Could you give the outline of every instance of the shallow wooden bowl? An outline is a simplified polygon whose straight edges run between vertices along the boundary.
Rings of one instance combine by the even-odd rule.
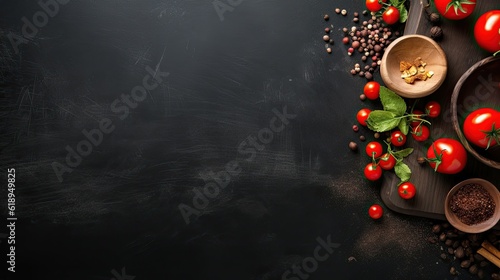
[[[383,55],[380,67],[382,80],[387,87],[403,97],[410,98],[419,98],[429,95],[437,90],[445,80],[447,72],[447,62],[445,53],[442,49],[435,41],[428,37],[420,35],[405,35],[397,39],[388,46]],[[414,61],[417,57],[421,57],[423,62],[427,63],[425,69],[428,71],[433,71],[434,75],[425,81],[416,81],[412,84],[408,84],[401,78],[400,63],[402,60],[411,62]]]
[[[469,233],[478,233],[486,231],[493,227],[497,224],[500,219],[500,193],[496,187],[491,183],[483,179],[477,178],[472,178],[463,181],[459,183],[452,188],[447,195],[445,199],[445,215],[449,223],[457,229],[464,232]],[[459,188],[470,183],[482,185],[485,190],[487,190],[492,197],[495,203],[495,211],[492,217],[486,221],[478,224],[472,225],[468,225],[460,221],[453,211],[451,211],[449,203],[453,195],[457,192]]]
[[[475,146],[468,142],[462,131],[463,123],[469,113],[478,108],[487,107],[493,108],[500,111],[500,57],[488,57],[478,62],[462,75],[454,89],[451,100],[452,118],[453,126],[460,140],[466,149],[475,157],[483,163],[494,168],[500,169],[500,144],[486,150]]]

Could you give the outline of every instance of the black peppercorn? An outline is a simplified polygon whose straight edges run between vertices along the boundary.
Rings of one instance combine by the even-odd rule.
[[[443,32],[441,28],[442,27],[437,26],[433,26],[430,30],[430,32],[431,38],[435,39],[439,39],[443,36]]]
[[[437,13],[432,13],[429,15],[429,19],[431,23],[435,25],[439,23],[440,21],[440,15]]]

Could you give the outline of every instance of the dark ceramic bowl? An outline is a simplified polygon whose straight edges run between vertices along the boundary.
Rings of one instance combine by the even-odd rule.
[[[474,65],[466,72],[462,76],[459,80],[454,89],[451,100],[452,118],[453,126],[460,140],[466,149],[476,158],[483,163],[494,168],[500,169],[500,144],[486,150],[483,148],[477,147],[468,142],[462,131],[464,121],[468,114],[474,110],[480,108],[489,107],[500,111],[500,57],[489,57],[480,61]]]

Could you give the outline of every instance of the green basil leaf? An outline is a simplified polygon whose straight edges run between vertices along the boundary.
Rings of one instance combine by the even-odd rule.
[[[398,126],[399,130],[405,135],[407,135],[409,131],[409,125],[407,121],[407,118],[402,118],[399,123]]]
[[[367,127],[372,130],[378,132],[383,132],[388,131],[398,126],[400,119],[395,119],[396,115],[393,112],[380,110],[375,110],[370,113],[366,122],[367,122]]]
[[[410,168],[406,164],[401,161],[398,161],[394,167],[395,174],[400,178],[401,182],[401,183],[405,182],[409,180],[411,176],[411,172]]]
[[[384,110],[392,112],[397,116],[403,116],[405,113],[407,109],[406,104],[403,98],[398,95],[391,90],[384,86],[380,86],[380,99],[383,106]]]
[[[406,22],[406,21],[408,17],[408,12],[406,8],[405,9],[404,5],[402,5],[398,7],[400,14],[400,20],[399,18],[400,23],[402,23]]]
[[[398,0],[390,0],[390,4],[393,6],[398,7],[400,5],[400,1]]]
[[[407,148],[402,150],[396,151],[392,153],[395,158],[399,160],[401,160],[405,157],[409,156],[414,150],[413,148]]]

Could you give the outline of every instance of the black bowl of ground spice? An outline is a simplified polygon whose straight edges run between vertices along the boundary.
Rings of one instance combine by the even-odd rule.
[[[448,221],[457,229],[468,233],[478,233],[483,232],[495,226],[500,221],[500,192],[491,182],[478,178],[472,178],[461,182],[452,188],[449,192],[445,200],[445,215]]]

